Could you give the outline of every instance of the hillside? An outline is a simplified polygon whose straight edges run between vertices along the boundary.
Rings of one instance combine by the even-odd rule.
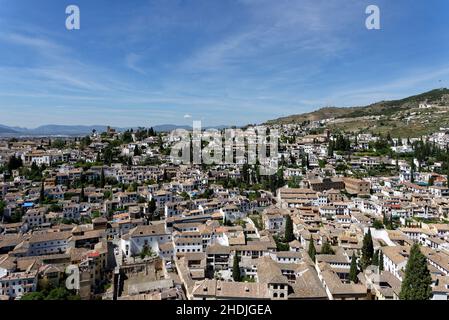
[[[317,121],[325,119],[334,118],[344,116],[353,110],[355,110],[358,108],[346,108],[330,107],[326,107],[309,113],[306,113],[297,115],[293,115],[273,120],[267,121],[267,124],[284,124],[297,123],[301,123],[305,121]]]
[[[18,132],[12,128],[6,126],[0,125],[0,134],[14,134]]]
[[[308,120],[313,121],[328,119],[334,119],[328,122],[328,127],[348,131],[364,131],[378,133],[390,132],[393,136],[410,137],[417,136],[435,131],[442,127],[449,127],[449,89],[442,88],[398,100],[382,101],[367,106],[342,108],[330,107],[323,108],[313,112],[285,117],[274,120],[268,121],[267,124],[278,124],[301,123]],[[432,106],[428,108],[418,108],[421,102]]]

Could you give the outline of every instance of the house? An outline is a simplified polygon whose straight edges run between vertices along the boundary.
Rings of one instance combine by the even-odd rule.
[[[359,179],[344,177],[343,179],[345,186],[346,191],[350,194],[359,195],[369,195],[371,186],[370,187],[370,182]]]
[[[361,284],[350,283],[345,279],[341,279],[336,271],[326,262],[316,262],[316,269],[319,278],[328,296],[329,300],[365,300],[369,299],[368,291],[365,285]]]
[[[35,209],[29,209],[26,213],[22,218],[22,219],[27,225],[29,229],[32,229],[40,227],[46,224],[46,210],[42,208],[39,208]]]
[[[36,291],[37,287],[38,277],[38,272],[35,270],[31,271],[21,272],[14,272],[4,276],[0,278],[0,295],[4,295],[9,297],[12,299],[19,299],[24,294]]]
[[[381,248],[381,254],[383,254],[384,270],[388,271],[394,276],[401,281],[403,280],[403,276],[410,252],[410,246],[389,246]]]
[[[52,232],[34,232],[30,238],[29,241],[28,255],[32,256],[45,255],[52,254],[65,253],[68,248],[69,241],[72,236],[71,232]]]
[[[272,207],[265,209],[262,214],[262,221],[264,225],[265,230],[268,230],[273,233],[281,233],[285,230],[286,216],[288,215],[288,211],[281,209],[279,209]]]
[[[159,245],[164,243],[171,242],[172,238],[171,234],[166,231],[164,223],[153,223],[149,225],[140,225],[130,230],[129,233],[121,237],[120,244],[120,248],[124,255],[128,257],[139,255],[146,248],[159,255]]]

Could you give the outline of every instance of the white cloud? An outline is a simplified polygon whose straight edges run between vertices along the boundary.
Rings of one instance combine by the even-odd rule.
[[[189,114],[185,114],[184,117],[185,119],[189,119],[193,117]]]
[[[138,66],[138,63],[142,60],[142,56],[139,55],[134,53],[130,53],[126,55],[125,60],[125,65],[130,69],[141,74],[146,74],[146,73],[142,68]]]

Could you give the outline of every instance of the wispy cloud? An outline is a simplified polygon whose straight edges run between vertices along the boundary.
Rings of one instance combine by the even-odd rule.
[[[240,0],[249,12],[250,20],[243,29],[223,37],[217,37],[216,41],[199,49],[192,56],[185,60],[183,66],[196,72],[201,71],[226,71],[226,69],[239,69],[242,64],[257,65],[261,57],[263,61],[278,56],[285,59],[294,56],[301,57],[304,53],[317,54],[316,61],[320,58],[320,63],[324,63],[327,57],[335,55],[349,45],[345,37],[338,33],[342,27],[347,26],[349,21],[355,18],[349,14],[355,9],[339,2],[331,1],[306,1],[296,2],[280,0],[275,2],[271,1]],[[339,7],[339,15],[332,15],[328,13]]]
[[[146,73],[142,68],[138,66],[138,63],[142,60],[142,56],[134,53],[130,53],[126,55],[125,60],[125,64],[128,68],[141,74],[145,75]]]
[[[424,29],[411,35],[410,30],[399,31],[411,12],[420,17],[423,8],[418,5],[402,10],[405,0],[394,1],[378,0],[382,8],[383,30],[377,33],[364,30],[365,8],[369,0],[252,0],[218,1],[199,0],[192,2],[173,0],[161,1],[153,0],[109,6],[107,0],[83,1],[85,23],[79,32],[66,32],[63,22],[55,24],[55,10],[45,10],[37,16],[22,10],[33,1],[3,0],[0,22],[0,111],[15,108],[15,112],[3,113],[1,121],[22,122],[24,112],[43,114],[29,121],[46,122],[75,121],[132,125],[148,118],[154,123],[184,121],[193,115],[210,125],[227,123],[242,124],[310,110],[326,105],[346,106],[406,95],[438,85],[438,79],[447,80],[449,76],[446,58],[449,51],[447,33],[443,32],[448,20],[437,12],[432,14],[440,18],[439,22],[413,20]],[[106,10],[100,19],[91,19],[97,9]],[[43,6],[53,6],[49,0]]]

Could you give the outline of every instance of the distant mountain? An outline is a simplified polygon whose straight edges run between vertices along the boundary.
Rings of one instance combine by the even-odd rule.
[[[159,125],[153,126],[153,129],[158,132],[166,132],[171,131],[177,129],[193,130],[192,126],[179,125],[175,125],[167,124],[165,125]],[[223,129],[230,128],[230,126],[222,125],[218,126],[214,126],[204,127],[201,129],[215,129],[219,130]]]
[[[72,125],[46,125],[33,129],[27,129],[25,132],[29,134],[38,135],[73,135],[90,134],[94,130],[101,132],[106,131],[107,126],[96,125],[90,126],[76,125],[70,126]]]
[[[180,125],[166,124],[162,124],[164,125],[159,125],[153,126],[153,129],[157,132],[168,132],[177,129],[181,129],[190,130],[193,128],[189,126]]]
[[[57,135],[68,136],[72,136],[83,135],[91,133],[93,129],[100,131],[105,131],[107,127],[98,125],[90,126],[86,126],[76,125],[72,126],[68,125],[46,125],[31,129],[18,127],[9,127],[4,125],[0,125],[0,135],[7,136],[53,136]]]
[[[5,126],[1,125],[0,126],[0,134],[12,134],[17,133],[17,131],[10,127]]]
[[[11,127],[3,125],[0,125],[0,136],[78,136],[90,134],[94,129],[98,132],[104,132],[107,130],[107,126],[101,125],[94,125],[90,126],[80,125],[56,125],[53,124],[49,125],[45,125],[32,129],[17,127]],[[159,125],[153,126],[153,129],[158,132],[166,132],[178,129],[192,130],[191,126],[176,125],[170,124],[165,124],[163,125]],[[211,128],[220,129],[228,127],[226,126],[217,126],[215,127],[208,127],[205,129]],[[114,128],[118,131],[124,131],[131,128]]]

